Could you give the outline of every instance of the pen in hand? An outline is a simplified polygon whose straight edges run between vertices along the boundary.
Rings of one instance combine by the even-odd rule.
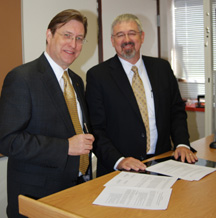
[[[86,123],[84,123],[84,125],[86,133],[89,133]]]
[[[91,146],[91,149],[90,147],[89,151],[92,150],[93,146],[93,143],[95,139],[94,140],[94,136],[90,134],[88,137],[88,145],[92,145]],[[89,134],[89,131],[86,123],[84,123],[84,127],[86,134]],[[90,143],[91,144],[89,144],[89,143]]]

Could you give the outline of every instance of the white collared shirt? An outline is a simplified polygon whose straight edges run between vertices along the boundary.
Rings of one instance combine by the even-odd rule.
[[[62,69],[62,67],[61,67],[55,62],[53,60],[45,50],[44,54],[52,68],[59,84],[61,88],[62,92],[64,92],[64,81],[62,77],[65,70],[66,71],[68,72],[68,69]],[[83,122],[82,113],[81,109],[80,104],[77,98],[76,92],[75,92],[77,108],[79,120],[82,127],[83,127]],[[70,77],[69,75],[69,77],[72,84],[72,81]]]
[[[140,58],[135,65],[138,69],[139,74],[144,86],[146,96],[148,111],[149,120],[150,134],[150,149],[147,154],[155,154],[156,145],[158,137],[158,132],[156,127],[155,112],[154,102],[152,89],[148,76],[144,63],[142,59],[142,55],[140,55]],[[125,72],[131,85],[132,85],[133,72],[131,69],[133,65],[130,63],[119,57],[120,62],[121,62]],[[114,168],[114,170],[117,170],[117,167],[118,165],[124,157],[122,157],[115,163]],[[176,147],[185,147],[189,149],[190,149],[187,145],[181,144],[180,144]]]
[[[148,111],[149,122],[150,134],[150,149],[147,154],[154,154],[158,137],[158,134],[156,126],[155,113],[155,109],[153,95],[152,89],[148,76],[144,63],[140,55],[140,58],[135,65],[133,65],[130,63],[119,57],[125,72],[131,85],[132,85],[132,79],[134,74],[135,73],[131,70],[132,66],[136,66],[138,69],[139,74],[144,86],[146,96]]]

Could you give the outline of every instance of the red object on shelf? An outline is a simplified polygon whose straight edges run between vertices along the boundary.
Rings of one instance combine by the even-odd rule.
[[[190,103],[186,102],[185,110],[188,111],[194,111],[205,112],[205,107],[195,107],[197,106],[197,103]],[[204,106],[204,104],[202,105]]]

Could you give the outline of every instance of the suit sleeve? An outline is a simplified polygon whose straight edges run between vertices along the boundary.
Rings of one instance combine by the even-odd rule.
[[[113,171],[114,166],[118,159],[122,157],[123,156],[115,147],[109,137],[107,131],[107,119],[105,106],[103,94],[103,88],[100,83],[100,79],[96,76],[95,75],[95,70],[91,70],[87,72],[87,76],[86,97],[90,115],[90,120],[93,128],[93,133],[95,137],[95,140],[93,150],[98,159],[105,167],[111,171]]]
[[[68,149],[68,144],[67,139],[59,138],[53,136],[49,136],[41,134],[39,130],[33,133],[27,129],[31,121],[32,115],[37,108],[33,108],[32,103],[33,100],[29,85],[22,74],[12,71],[7,76],[4,83],[0,100],[0,151],[3,155],[30,163],[49,167],[62,168],[66,165]]]
[[[167,63],[170,70],[169,69],[170,73],[169,79],[171,86],[170,92],[171,98],[171,103],[170,107],[171,115],[170,113],[171,119],[171,135],[174,145],[175,149],[178,144],[184,144],[190,146],[188,129],[187,124],[187,115],[185,109],[185,104],[181,96],[178,85],[177,80],[173,73],[169,64]]]

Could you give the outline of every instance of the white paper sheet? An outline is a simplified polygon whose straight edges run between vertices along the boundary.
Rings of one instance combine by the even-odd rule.
[[[138,173],[128,172],[121,172],[116,176],[105,184],[105,186],[111,186],[130,187],[150,188],[159,189],[166,189],[171,188],[178,178],[173,177],[161,176],[151,175]]]
[[[107,186],[96,199],[93,203],[94,204],[105,206],[122,207],[130,208],[143,209],[163,210],[167,209],[172,190],[172,189],[159,190],[155,189],[141,188],[134,188],[114,186]]]
[[[153,172],[165,175],[167,175],[175,177],[186,180],[193,181],[193,180],[197,181],[204,177],[205,176],[215,171],[216,169],[214,168],[202,166],[191,164],[181,162],[173,160],[169,160],[154,165],[146,168],[147,171]]]
[[[132,208],[145,209],[160,210],[164,210],[167,208],[172,190],[171,187],[176,182],[177,178],[172,177],[151,175],[146,174],[142,174],[131,172],[121,172],[105,184],[106,188],[104,189],[93,203],[94,204],[105,206],[121,207]]]

